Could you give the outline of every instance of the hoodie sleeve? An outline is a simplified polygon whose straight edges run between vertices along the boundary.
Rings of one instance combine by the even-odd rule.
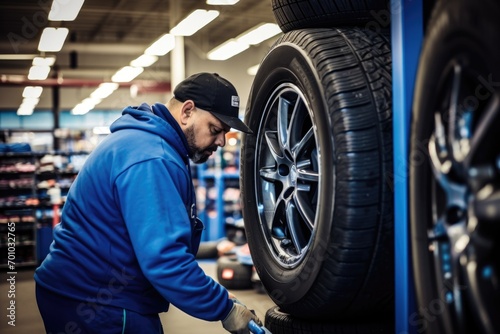
[[[197,318],[212,321],[224,319],[230,311],[233,304],[224,288],[204,273],[189,250],[191,242],[191,225],[182,194],[187,192],[190,180],[182,167],[172,162],[167,163],[159,158],[133,165],[116,179],[116,191],[135,254],[143,273],[157,291],[168,301],[183,311]]]

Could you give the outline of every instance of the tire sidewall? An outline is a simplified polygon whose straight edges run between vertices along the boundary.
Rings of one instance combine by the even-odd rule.
[[[312,63],[305,51],[290,43],[278,43],[268,54],[263,61],[255,78],[246,115],[246,122],[255,134],[245,137],[242,147],[242,159],[246,163],[241,165],[242,175],[241,180],[246,233],[253,256],[255,266],[270,297],[281,304],[296,302],[305,296],[309,290],[320,270],[322,261],[327,255],[332,226],[334,201],[334,173],[322,173],[319,189],[321,201],[316,212],[315,231],[309,248],[302,262],[295,268],[286,270],[275,261],[263,239],[257,205],[255,199],[257,186],[255,181],[257,173],[255,163],[257,151],[257,139],[262,136],[259,132],[263,115],[272,92],[282,83],[291,83],[295,85],[302,91],[312,113],[311,117],[316,130],[316,140],[321,153],[320,171],[333,170],[334,160],[333,138],[322,86]]]

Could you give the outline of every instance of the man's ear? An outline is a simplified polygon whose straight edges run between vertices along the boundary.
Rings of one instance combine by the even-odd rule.
[[[193,116],[194,111],[195,107],[194,102],[191,100],[186,100],[182,105],[181,107],[180,120],[183,125],[187,125],[189,118]]]

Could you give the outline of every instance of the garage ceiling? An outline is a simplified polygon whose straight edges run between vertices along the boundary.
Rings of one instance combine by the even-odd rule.
[[[61,51],[56,53],[45,53],[45,56],[56,55],[56,62],[45,84],[53,83],[58,77],[75,85],[86,85],[107,80],[121,67],[128,65],[130,61],[141,55],[148,46],[195,9],[214,9],[220,11],[220,16],[192,36],[184,38],[185,48],[203,58],[207,52],[222,43],[263,22],[274,22],[270,0],[241,0],[233,6],[217,6],[207,5],[205,0],[86,0],[75,21],[51,22],[47,18],[53,0],[13,0],[0,2],[0,86],[16,84],[23,87],[28,84],[44,86],[44,82],[26,80],[34,56],[42,55],[37,49],[42,31],[45,27],[68,27],[69,34]],[[170,61],[163,61],[152,71],[145,71],[136,79],[153,81],[160,77],[168,82]],[[157,75],[158,71],[163,72],[161,76]]]

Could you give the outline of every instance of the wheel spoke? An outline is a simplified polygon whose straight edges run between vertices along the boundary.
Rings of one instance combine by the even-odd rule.
[[[274,209],[272,218],[269,220],[270,224],[269,228],[273,237],[279,240],[286,239],[286,217],[284,214],[283,209],[285,202],[282,197],[278,197],[276,201]]]
[[[287,223],[290,234],[291,240],[296,250],[297,255],[301,254],[303,249],[307,243],[307,241],[304,237],[301,231],[301,220],[297,208],[292,200],[287,203],[286,210]]]
[[[474,213],[479,221],[488,221],[493,222],[497,224],[500,222],[500,190],[494,190],[492,186],[486,186],[479,192],[473,203],[474,209]],[[498,225],[497,228],[500,228]]]
[[[297,156],[297,151],[295,148],[298,143],[302,141],[304,137],[303,133],[304,123],[306,119],[307,114],[307,110],[303,101],[300,97],[296,97],[295,103],[291,112],[289,124],[288,129],[288,141],[287,150],[289,150],[292,156]]]
[[[319,175],[318,172],[312,170],[300,168],[300,169],[297,170],[297,179],[303,181],[313,183],[318,183],[319,179]]]
[[[448,181],[446,175],[450,172],[451,166],[451,160],[446,160],[442,161],[441,157],[447,156],[441,152],[438,152],[438,146],[441,145],[437,143],[440,141],[439,137],[432,135],[429,141],[428,147],[432,170],[436,180],[442,188],[447,187]]]
[[[271,154],[275,161],[277,161],[281,158],[283,157],[282,151],[280,145],[276,131],[266,131],[265,134],[265,139],[268,147],[269,147]]]
[[[471,161],[476,155],[476,153],[480,147],[483,147],[484,145],[488,145],[486,138],[494,131],[498,131],[498,127],[500,123],[500,99],[496,93],[490,100],[487,105],[476,127],[473,135],[470,141],[469,147],[466,153],[464,161],[466,166],[471,166]]]
[[[303,137],[293,148],[292,151],[293,152],[295,156],[299,156],[306,150],[314,145],[314,132],[312,126]]]
[[[435,131],[434,135],[436,147],[435,148],[438,155],[439,159],[444,161],[449,160],[449,154],[446,139],[446,133],[442,118],[440,113],[435,113]]]
[[[288,112],[290,108],[290,102],[282,97],[280,97],[279,102],[277,116],[277,128],[279,144],[283,150],[288,147],[289,141],[288,135],[289,131],[288,126]]]
[[[455,64],[453,70],[450,97],[448,108],[449,119],[444,121],[447,121],[449,125],[448,142],[452,144],[453,154],[455,160],[461,161],[460,154],[459,156],[460,149],[454,145],[460,142],[455,139],[456,134],[457,136],[456,128],[458,117],[459,110],[458,109],[461,101],[459,101],[462,77],[462,68],[460,64]],[[440,126],[444,128],[442,124]]]
[[[275,166],[268,166],[260,169],[259,173],[261,178],[262,178],[267,181],[272,182],[274,182],[279,181],[280,177],[277,170]]]
[[[297,205],[297,209],[301,216],[305,221],[306,225],[312,232],[313,226],[314,228],[315,211],[310,205],[310,201],[308,200],[306,195],[299,191],[297,191],[294,196],[294,199]]]

